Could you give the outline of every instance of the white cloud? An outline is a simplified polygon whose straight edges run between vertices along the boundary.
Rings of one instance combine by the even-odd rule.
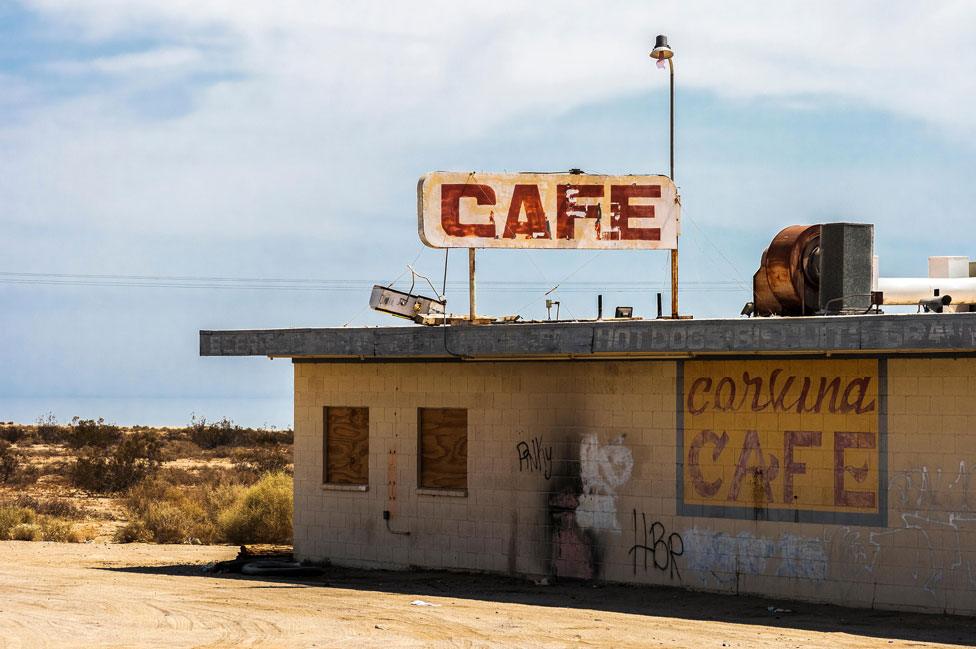
[[[841,2],[795,3],[773,2],[687,2],[675,7],[649,2],[607,3],[598,7],[586,2],[493,3],[479,6],[453,2],[387,3],[302,2],[244,3],[219,0],[168,0],[164,2],[36,0],[33,4],[47,16],[96,40],[140,32],[181,40],[224,32],[239,43],[246,70],[270,79],[311,82],[313,87],[341,91],[345,109],[381,114],[390,110],[381,100],[395,98],[445,115],[463,107],[460,119],[473,129],[489,118],[504,119],[529,108],[557,110],[647,88],[655,81],[646,54],[657,31],[671,34],[682,84],[739,97],[830,95],[850,99],[949,128],[972,130],[976,120],[965,107],[973,104],[976,85],[970,72],[976,62],[976,42],[970,36],[976,17],[976,5],[970,2]]]
[[[366,197],[383,207],[376,180],[395,169],[405,150],[464,143],[518,117],[554,114],[621,96],[664,92],[667,78],[646,56],[656,33],[667,32],[675,49],[679,87],[705,90],[731,98],[814,108],[826,101],[864,105],[924,122],[950,136],[970,137],[976,130],[974,81],[976,5],[968,2],[781,3],[609,3],[559,2],[470,4],[451,2],[397,3],[296,2],[256,3],[218,0],[92,1],[36,0],[30,4],[60,38],[92,44],[146,40],[146,50],[60,62],[61,71],[94,70],[110,75],[115,82],[34,104],[28,119],[0,128],[8,155],[0,154],[0,185],[12,219],[58,222],[87,220],[114,229],[144,231],[303,231],[313,224],[320,229]],[[182,95],[180,107],[158,114],[157,106]],[[188,81],[194,71],[213,74],[210,81]]]
[[[148,74],[179,69],[189,69],[201,63],[203,57],[197,49],[184,47],[169,47],[112,56],[98,57],[88,60],[73,60],[52,62],[44,67],[55,73],[73,74],[96,73],[114,75]]]

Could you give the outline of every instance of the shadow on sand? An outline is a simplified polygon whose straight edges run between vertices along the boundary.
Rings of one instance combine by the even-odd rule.
[[[548,586],[536,585],[521,579],[495,575],[457,573],[427,570],[396,571],[353,569],[330,566],[322,577],[259,577],[209,572],[201,565],[165,565],[161,566],[109,567],[99,569],[117,572],[240,580],[252,583],[254,588],[333,588],[401,594],[413,597],[443,597],[547,607],[559,607],[688,620],[712,621],[854,635],[889,640],[969,646],[976,642],[976,618],[847,608],[838,606],[781,600],[752,596],[705,593],[670,587],[605,584],[596,585],[571,581]]]

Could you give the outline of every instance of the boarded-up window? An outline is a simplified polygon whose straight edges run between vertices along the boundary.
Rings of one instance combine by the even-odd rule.
[[[418,412],[419,448],[419,484],[420,488],[467,489],[467,410],[448,408],[421,408]]]
[[[368,407],[325,407],[324,411],[323,468],[323,483],[330,484],[368,485],[369,431],[369,420]]]

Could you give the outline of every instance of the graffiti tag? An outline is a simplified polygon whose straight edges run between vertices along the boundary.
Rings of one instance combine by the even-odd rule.
[[[525,441],[519,441],[516,445],[516,450],[518,455],[520,472],[527,470],[530,472],[541,472],[546,480],[551,479],[552,469],[552,447],[543,445],[541,437],[532,437],[531,444]]]
[[[630,478],[634,462],[631,451],[624,445],[623,435],[605,445],[600,445],[595,434],[589,434],[582,439],[580,447],[580,475],[582,490],[576,512],[576,518],[580,527],[619,532],[620,527],[616,517],[616,490]]]
[[[638,525],[638,516],[636,508],[633,512],[633,521],[634,543],[627,552],[632,555],[634,575],[638,571],[638,554],[642,555],[644,571],[648,570],[649,563],[655,568],[663,572],[668,572],[671,579],[676,576],[681,579],[680,571],[676,559],[684,554],[684,544],[681,534],[674,532],[668,534],[665,525],[659,521],[655,521],[648,527],[645,513],[640,514],[641,521]]]

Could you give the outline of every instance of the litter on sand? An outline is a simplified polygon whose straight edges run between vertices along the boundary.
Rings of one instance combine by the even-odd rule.
[[[411,605],[416,606],[438,607],[442,605],[421,600],[417,599],[410,602]]]

